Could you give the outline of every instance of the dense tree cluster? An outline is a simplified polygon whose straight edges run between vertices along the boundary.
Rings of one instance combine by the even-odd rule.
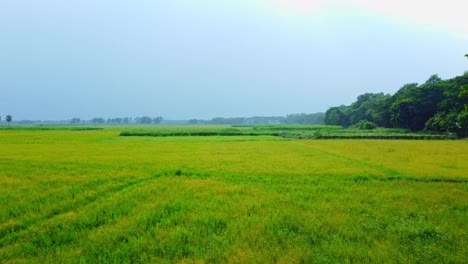
[[[325,113],[321,113],[307,114],[301,113],[303,114],[295,114],[287,115],[283,122],[286,124],[323,124],[325,115]]]
[[[105,124],[105,120],[106,119],[97,117],[92,119],[91,118],[91,123],[96,124]]]
[[[142,117],[137,117],[136,119],[136,123],[139,124],[159,124],[164,119],[161,117],[152,118],[148,116],[144,116]]]
[[[457,132],[466,135],[468,123],[468,72],[463,75],[447,80],[443,80],[436,75],[432,75],[424,84],[411,83],[403,86],[393,95],[378,93],[367,93],[359,96],[355,102],[348,106],[333,107],[327,110],[324,121],[329,125],[339,125],[346,127],[357,124],[364,120],[374,123],[380,127],[397,128],[404,128],[417,131],[426,129],[437,132]]]

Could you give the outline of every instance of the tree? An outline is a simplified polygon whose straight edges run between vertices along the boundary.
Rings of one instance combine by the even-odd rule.
[[[344,113],[347,117],[350,125],[356,124],[362,120],[367,120],[374,123],[378,124],[380,126],[391,126],[390,122],[386,122],[385,119],[389,120],[390,114],[389,109],[392,102],[392,97],[383,93],[366,93],[358,96],[357,101],[353,103],[348,107]]]
[[[192,119],[188,121],[188,124],[193,124],[191,125],[196,124],[201,124],[204,122],[202,120]]]
[[[293,114],[287,115],[284,121],[287,124],[322,124],[324,123],[325,113],[321,113],[307,114],[304,113],[300,114]]]
[[[334,107],[327,110],[325,118],[325,123],[329,125],[341,125],[346,127],[355,125],[362,120],[366,120],[374,123],[378,126],[385,127],[394,127],[410,129],[416,131],[427,129],[439,132],[456,132],[461,134],[460,128],[466,128],[462,123],[464,122],[465,114],[461,114],[462,111],[468,111],[468,72],[463,75],[447,80],[443,80],[436,74],[432,75],[424,84],[420,85],[413,83],[407,84],[402,87],[392,96],[381,93],[376,94],[372,93],[367,93],[359,96],[355,102],[348,106]]]
[[[426,129],[428,129],[437,132],[437,133],[444,132],[456,131],[459,125],[459,121],[456,119],[459,117],[458,113],[452,111],[447,114],[439,112],[438,112],[431,118],[426,122]]]
[[[362,130],[369,130],[376,129],[378,126],[374,123],[367,120],[360,120],[360,121],[350,127]]]
[[[391,119],[394,127],[406,128],[415,131],[424,129],[428,120],[432,118],[438,112],[438,108],[444,99],[444,91],[448,90],[450,83],[447,81],[443,81],[436,75],[432,75],[424,84],[419,86],[415,85],[406,85],[399,90],[394,96],[394,101],[390,107]]]
[[[439,74],[435,74],[431,75],[429,79],[424,83],[428,84],[435,83],[441,81],[442,79],[437,75]]]
[[[123,118],[108,118],[107,121],[108,124],[121,124],[123,120]]]
[[[394,127],[407,128],[407,129],[411,128],[411,122],[414,116],[414,104],[413,100],[409,98],[405,98],[405,99],[398,100],[391,105],[391,120],[394,126]]]
[[[327,110],[326,114],[325,115],[324,121],[326,125],[337,125],[342,126],[347,128],[348,124],[347,118],[343,112],[344,111],[346,110],[346,107],[342,106],[340,107],[333,107]]]
[[[154,120],[152,120],[154,124],[160,124],[162,122],[163,118],[160,116],[158,117],[152,119]]]
[[[458,96],[458,98],[462,99],[467,98],[468,98],[468,84],[464,85],[459,89],[461,90]]]
[[[138,117],[137,119],[139,124],[151,124],[153,121],[153,119],[147,116],[142,116],[144,117]]]
[[[426,123],[426,129],[439,133],[442,131],[446,129],[445,118],[439,113],[437,113],[434,117],[430,118]]]
[[[370,117],[370,121],[381,127],[388,127],[386,128],[392,127],[391,118],[390,108],[392,104],[394,99],[391,95],[387,94],[388,95],[377,96],[379,97],[374,98],[366,112],[366,115]]]
[[[463,129],[464,133],[464,137],[467,138],[468,134],[468,109],[463,110],[465,111],[460,112],[460,113],[457,117],[457,121],[461,129]]]
[[[77,124],[81,123],[81,119],[79,118],[72,118],[70,122],[72,124]]]
[[[105,123],[105,119],[104,118],[100,118],[96,117],[95,119],[94,117],[91,121],[91,123],[96,124],[103,124]]]
[[[7,115],[6,118],[6,122],[7,120],[8,124],[12,121],[12,116],[11,115]]]

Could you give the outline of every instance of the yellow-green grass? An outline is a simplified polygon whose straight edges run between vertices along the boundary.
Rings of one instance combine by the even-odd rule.
[[[125,128],[112,127],[102,130],[88,131],[48,130],[0,131],[0,262],[97,262],[220,263],[399,263],[403,262],[426,263],[465,263],[467,258],[468,180],[468,141],[285,140],[275,137],[178,137],[156,138],[117,136]]]
[[[468,179],[468,141],[464,140],[439,141],[381,140],[343,141],[337,140],[333,141],[321,140],[315,141],[300,141],[295,143],[309,147],[314,150],[320,151],[336,157],[340,157],[346,160],[351,160],[357,164],[364,164],[372,167],[379,168],[396,176],[400,175],[405,176],[438,179]]]

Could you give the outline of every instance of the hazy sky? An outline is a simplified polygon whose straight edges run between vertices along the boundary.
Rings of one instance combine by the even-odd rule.
[[[393,93],[406,83],[415,82],[422,83],[432,74],[436,73],[444,79],[463,74],[468,68],[468,61],[464,56],[468,51],[468,2],[464,0],[426,1],[329,0],[58,0],[0,0],[0,115],[12,114],[15,119],[57,119],[135,116],[162,116],[166,119],[181,119],[264,115],[268,116],[324,111],[329,107],[353,102],[358,95],[367,92]]]

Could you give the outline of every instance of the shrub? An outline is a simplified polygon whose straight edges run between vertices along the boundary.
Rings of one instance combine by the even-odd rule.
[[[369,130],[376,129],[378,126],[374,123],[367,120],[362,120],[352,126],[354,128],[364,130]]]

